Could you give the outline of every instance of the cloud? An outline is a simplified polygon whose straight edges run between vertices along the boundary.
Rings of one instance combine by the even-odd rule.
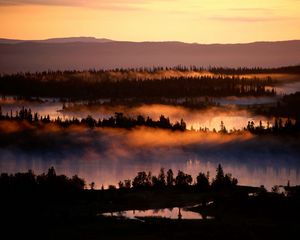
[[[11,5],[83,5],[85,1],[81,0],[44,0],[0,0],[0,5],[6,5],[10,6]]]
[[[256,17],[234,16],[214,16],[209,19],[219,21],[236,22],[246,22],[250,23],[259,22],[263,22],[278,21],[289,20],[292,18],[280,17]]]
[[[0,6],[10,6],[29,5],[33,5],[56,6],[62,6],[79,7],[96,8],[110,10],[125,10],[123,11],[132,10],[137,10],[142,9],[141,5],[145,2],[148,1],[126,0],[116,0],[112,1],[108,0],[100,0],[102,1],[92,0],[88,1],[82,0],[12,0],[14,1],[8,0],[0,0]]]
[[[270,12],[274,9],[266,8],[228,8],[229,11],[242,12]]]
[[[98,7],[105,6],[114,6],[129,5],[133,4],[136,5],[140,5],[151,2],[167,2],[172,0],[118,0],[88,0],[90,1],[82,0],[0,0],[0,5],[49,5],[70,6],[100,6]]]

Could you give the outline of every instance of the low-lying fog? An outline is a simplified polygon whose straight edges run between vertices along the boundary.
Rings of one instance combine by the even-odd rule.
[[[86,179],[87,183],[94,181],[97,188],[111,184],[116,184],[121,180],[133,178],[138,171],[151,171],[156,175],[161,167],[167,169],[172,168],[175,172],[179,169],[191,174],[195,178],[199,171],[205,172],[210,171],[212,178],[215,174],[215,169],[218,163],[222,164],[226,172],[230,172],[239,179],[239,184],[257,186],[264,184],[269,189],[276,184],[286,184],[288,179],[292,185],[300,183],[300,146],[297,139],[273,137],[256,137],[248,134],[224,136],[211,133],[187,132],[171,132],[155,129],[136,129],[131,131],[104,129],[90,130],[79,127],[62,130],[50,124],[46,127],[26,134],[20,133],[25,126],[17,126],[10,123],[1,122],[0,127],[0,172],[7,172],[12,173],[32,169],[37,173],[45,172],[50,166],[54,166],[58,173],[63,173],[69,175],[77,174]],[[121,112],[134,117],[139,114],[150,117],[156,120],[163,114],[173,122],[178,121],[183,118],[189,128],[199,129],[199,127],[219,130],[221,121],[223,121],[227,129],[240,129],[246,126],[249,121],[253,121],[257,124],[261,119],[264,125],[273,120],[262,116],[253,116],[245,107],[250,104],[259,104],[276,102],[278,98],[259,97],[240,98],[232,97],[230,98],[217,99],[221,106],[203,110],[189,110],[185,108],[158,104],[128,108],[124,106],[112,107],[96,106],[88,107],[83,104],[62,110],[62,103],[56,100],[50,99],[46,102],[15,101],[11,98],[0,100],[2,114],[19,111],[22,106],[29,108],[43,116],[49,114],[51,118],[82,118],[90,115],[95,118],[111,117],[116,112]],[[290,81],[280,87],[276,87],[278,92],[291,93],[300,90],[299,82]]]
[[[174,132],[156,129],[142,128],[133,130],[115,129],[100,129],[92,130],[81,127],[75,127],[64,130],[50,124],[42,128],[25,133],[20,130],[29,126],[17,127],[10,122],[2,123],[1,133],[0,166],[1,172],[9,172],[26,171],[32,168],[37,174],[46,171],[50,166],[54,166],[58,172],[70,175],[78,174],[89,183],[94,181],[99,189],[102,185],[116,184],[121,180],[133,178],[138,171],[151,171],[156,175],[161,167],[167,169],[171,168],[176,172],[180,169],[196,177],[199,171],[210,171],[212,178],[215,174],[215,169],[218,163],[222,164],[226,172],[230,172],[239,179],[239,184],[257,186],[264,185],[269,189],[276,184],[286,184],[289,180],[291,184],[300,184],[300,144],[292,138],[257,137],[248,133],[229,135],[223,135],[211,133],[190,132]]]
[[[143,105],[137,107],[97,105],[89,106],[81,104],[69,104],[69,107],[64,110],[62,108],[63,103],[50,101],[43,103],[36,102],[16,101],[1,101],[2,115],[6,114],[10,115],[12,110],[13,115],[23,107],[30,108],[33,112],[37,112],[41,116],[45,116],[49,114],[51,119],[59,117],[62,119],[71,119],[74,117],[80,119],[87,117],[89,115],[96,119],[108,118],[112,116],[117,112],[121,112],[128,116],[135,117],[139,115],[148,116],[154,120],[158,120],[161,115],[163,115],[170,118],[170,121],[174,123],[183,119],[187,124],[188,129],[192,128],[196,130],[200,128],[206,128],[219,130],[221,122],[222,120],[227,130],[236,129],[242,129],[247,126],[248,121],[254,121],[255,124],[259,124],[260,120],[265,126],[269,120],[271,123],[273,119],[269,119],[263,116],[256,116],[252,114],[246,109],[242,109],[234,105],[229,104],[219,107],[214,107],[207,109],[191,110],[183,107],[159,104]],[[233,100],[237,101],[240,99],[232,99]]]

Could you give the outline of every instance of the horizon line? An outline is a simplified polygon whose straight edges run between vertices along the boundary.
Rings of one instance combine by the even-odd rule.
[[[44,41],[62,39],[81,39],[79,38],[85,39],[102,40],[106,40],[109,42],[122,42],[143,43],[182,43],[189,44],[210,45],[224,45],[243,44],[264,43],[270,43],[294,41],[300,41],[300,37],[299,39],[293,39],[273,40],[260,40],[245,42],[213,42],[209,43],[193,42],[188,42],[177,40],[143,40],[139,41],[127,40],[118,40],[104,37],[84,36],[70,36],[68,37],[53,37],[38,39],[22,39],[14,38],[0,37],[0,40],[27,42],[33,42]],[[76,40],[73,42],[81,42]]]

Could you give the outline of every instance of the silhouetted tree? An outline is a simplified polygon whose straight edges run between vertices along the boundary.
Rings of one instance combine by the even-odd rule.
[[[231,174],[227,173],[229,174],[224,175],[224,172],[222,167],[221,164],[219,164],[216,170],[216,176],[214,180],[213,178],[212,184],[212,188],[216,190],[219,190],[232,188],[236,186],[238,182],[236,178],[232,178]]]
[[[120,180],[118,184],[119,188],[120,189],[121,189],[125,187],[124,183],[121,181]]]
[[[223,121],[221,121],[220,128],[219,134],[220,133],[226,134],[228,132],[225,126]]]
[[[138,174],[133,180],[132,185],[134,188],[145,187],[150,186],[152,178],[151,180],[151,176],[152,177],[150,172],[149,172],[148,176],[146,172],[142,171],[143,172],[138,172]]]
[[[174,175],[172,169],[169,169],[167,172],[167,186],[173,186],[175,182],[174,177]]]
[[[206,176],[205,174],[200,172],[197,177],[196,179],[197,183],[196,184],[200,189],[205,190],[209,189],[210,185],[209,184],[209,180],[208,175],[209,177],[208,173]]]
[[[131,181],[129,178],[128,180],[124,180],[125,189],[126,188],[128,189],[131,188]]]
[[[161,167],[160,172],[158,176],[158,182],[160,186],[166,186],[166,178],[164,170],[164,168],[162,168]]]
[[[95,182],[91,182],[89,185],[91,190],[94,190],[95,188]]]
[[[176,186],[181,186],[179,187],[187,186],[191,184],[193,180],[191,176],[191,175],[186,174],[183,172],[179,170],[177,175],[175,179],[175,182]]]

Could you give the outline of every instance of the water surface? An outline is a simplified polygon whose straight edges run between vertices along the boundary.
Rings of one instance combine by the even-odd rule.
[[[199,213],[194,212],[186,210],[185,208],[167,208],[163,209],[159,209],[141,210],[131,210],[119,212],[104,213],[100,215],[111,217],[123,217],[131,219],[137,219],[151,217],[159,218],[178,219],[210,219],[213,217],[207,216],[203,216]]]

